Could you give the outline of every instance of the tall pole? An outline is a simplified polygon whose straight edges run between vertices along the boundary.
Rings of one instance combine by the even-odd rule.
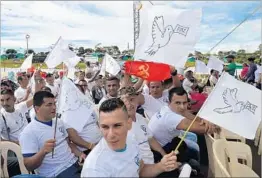
[[[141,10],[137,7],[137,3],[140,3],[140,1],[138,2],[133,1],[133,15],[134,31],[134,49],[135,51],[136,44],[139,36],[140,26],[140,15],[139,10]]]
[[[28,41],[30,37],[31,36],[27,34],[26,37],[27,48],[26,53],[26,57],[28,54]]]

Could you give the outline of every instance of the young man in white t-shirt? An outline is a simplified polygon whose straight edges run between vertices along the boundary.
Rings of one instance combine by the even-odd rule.
[[[196,81],[193,77],[193,72],[190,70],[185,73],[185,78],[182,85],[185,91],[189,94],[195,90],[198,85]]]
[[[153,133],[153,134],[156,139],[161,145],[166,152],[167,153],[175,149],[178,142],[178,137],[181,136],[181,130],[186,130],[189,126],[194,118],[194,115],[190,114],[187,109],[188,103],[188,96],[186,91],[182,87],[174,88],[169,90],[169,106],[163,106],[160,111],[155,114],[151,119],[148,124],[149,128]],[[218,130],[214,125],[198,117],[192,125],[189,131],[201,134],[208,133],[213,133]],[[184,144],[184,151],[181,146],[180,151],[186,154],[188,154],[188,157],[192,156],[196,160],[198,160],[198,153],[194,153],[197,151],[188,149],[190,151],[185,150],[187,146]]]
[[[131,134],[135,135],[135,137],[139,145],[140,150],[143,161],[147,164],[154,164],[154,156],[152,150],[151,152],[151,148],[159,153],[163,156],[167,154],[165,152],[162,148],[160,144],[156,141],[147,125],[147,122],[145,118],[141,115],[137,113],[136,112],[138,105],[138,97],[139,93],[137,92],[136,91],[134,87],[128,86],[130,87],[124,87],[120,89],[119,94],[127,109],[128,115],[132,120],[132,129],[128,132]]]
[[[19,103],[25,101],[29,98],[30,94],[30,88],[28,88],[29,81],[27,75],[25,73],[20,76],[18,76],[17,81],[18,82],[20,86],[15,90],[14,95],[16,98],[16,102]]]
[[[150,94],[149,95],[144,93],[139,96],[139,104],[142,107],[149,118],[149,119],[158,111],[159,111],[162,106],[167,105],[168,105],[168,90],[164,88],[163,81],[152,81],[148,83],[149,91]],[[170,67],[172,80],[172,84],[170,88],[175,87],[180,87],[181,85],[181,83],[177,75],[177,72],[175,68],[171,66]],[[140,81],[142,85],[143,82]],[[129,77],[125,77],[126,79]]]
[[[54,82],[54,78],[53,74],[49,73],[46,75],[46,86],[50,88],[52,92],[52,94],[56,97],[58,96],[59,90],[59,86]]]
[[[45,91],[40,91],[35,93],[33,100],[34,108],[36,112],[36,117],[27,126],[20,135],[19,141],[24,159],[24,163],[27,169],[30,171],[37,169],[39,175],[46,177],[79,177],[80,173],[79,172],[78,156],[80,161],[86,157],[82,152],[78,150],[74,144],[70,143],[67,137],[66,127],[60,119],[55,120],[56,110],[56,104],[54,95],[52,93]],[[51,155],[53,150],[53,156]],[[55,140],[54,137],[54,132],[55,134]]]
[[[106,88],[106,94],[107,92],[106,96],[103,97],[100,101],[98,105],[98,107],[106,100],[110,98],[114,98],[118,96],[118,91],[120,87],[120,82],[118,78],[114,77],[110,77],[106,79],[105,90]]]
[[[135,140],[132,140],[128,134],[128,130],[130,130],[132,126],[132,120],[128,116],[127,110],[123,102],[118,98],[111,98],[102,103],[99,110],[99,124],[103,137],[96,147],[94,148],[86,159],[81,173],[81,177],[150,177],[154,177],[166,171],[171,171],[177,168],[178,164],[176,161],[176,157],[174,153],[169,154],[164,156],[160,163],[154,164],[144,164],[144,163],[141,157],[138,145]]]

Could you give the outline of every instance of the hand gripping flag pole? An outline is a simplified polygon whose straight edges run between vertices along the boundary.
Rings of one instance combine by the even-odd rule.
[[[202,109],[203,108],[204,108],[209,99],[213,93],[213,92],[216,88],[217,87],[219,82],[221,82],[221,78],[223,78],[222,76],[226,73],[224,72],[223,72],[217,83],[213,89],[213,90],[208,97],[203,105],[198,112],[195,117],[190,124],[186,130],[180,141],[176,147],[174,151],[176,153],[178,153],[178,150],[184,140],[186,136],[193,124],[196,120],[198,116],[198,115]]]

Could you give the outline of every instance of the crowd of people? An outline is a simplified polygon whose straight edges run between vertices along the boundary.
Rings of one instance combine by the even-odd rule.
[[[201,105],[197,108],[192,110],[193,106],[200,102],[192,96],[196,92],[206,97],[206,88],[215,86],[219,78],[219,71],[211,70],[209,80],[204,86],[199,84],[192,71],[185,72],[183,81],[179,76],[176,69],[171,66],[170,78],[164,81],[146,81],[139,77],[135,82],[131,80],[131,76],[125,72],[124,67],[118,76],[99,75],[101,66],[98,62],[93,67],[88,63],[85,71],[78,71],[72,81],[77,87],[93,104],[93,113],[88,116],[82,130],[75,130],[73,126],[56,117],[57,101],[62,85],[62,78],[67,75],[68,71],[55,71],[42,76],[40,70],[21,72],[17,73],[17,81],[1,80],[1,111],[0,126],[1,140],[15,143],[20,146],[23,157],[24,164],[28,171],[41,177],[143,177],[177,177],[184,163],[188,163],[196,171],[195,176],[201,176],[200,165],[200,149],[198,144],[197,135],[208,133],[212,134],[221,131],[219,127],[199,117],[194,122],[177,152],[173,152],[191,123]],[[244,64],[240,79],[261,89],[261,66],[256,65],[253,58],[248,58],[249,64]],[[16,155],[9,153],[7,157],[9,177],[21,175]],[[223,70],[234,76],[236,72],[236,65],[234,61],[234,56],[231,55],[227,57],[229,64]],[[4,158],[1,155],[2,163]],[[54,129],[56,133],[54,138]]]

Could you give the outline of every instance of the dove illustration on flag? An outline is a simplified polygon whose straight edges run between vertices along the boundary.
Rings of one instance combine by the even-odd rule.
[[[198,114],[198,116],[230,131],[248,139],[254,139],[257,129],[261,120],[261,90],[260,90],[249,84],[243,82],[236,79],[232,76],[224,72],[213,90],[203,105]]]
[[[65,123],[73,128],[79,132],[81,132],[83,128],[87,123],[88,118],[90,117],[94,110],[92,101],[90,101],[88,97],[81,92],[70,79],[64,77],[62,80],[60,92],[58,98],[58,108],[57,113],[61,114],[61,118]]]
[[[142,19],[141,17],[141,24],[139,36],[135,51],[134,58],[149,61],[165,63],[177,67],[184,67],[187,60],[188,53],[193,50],[194,47],[200,36],[200,25],[202,14],[202,10],[187,10],[175,9],[164,6],[153,6],[143,13],[146,13]]]

